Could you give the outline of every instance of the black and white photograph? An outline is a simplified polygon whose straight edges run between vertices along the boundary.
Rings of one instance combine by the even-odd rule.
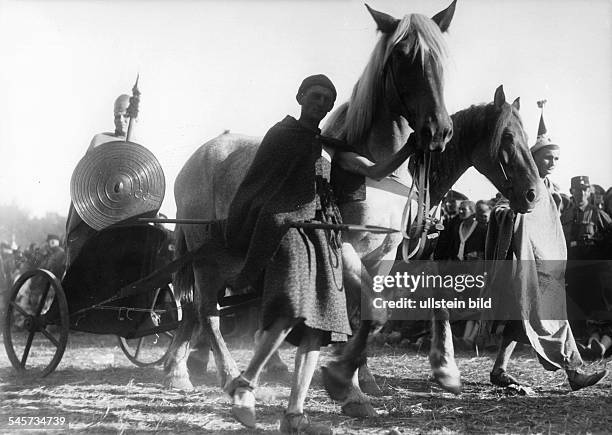
[[[270,433],[297,434],[550,433],[612,433],[612,140],[612,1],[606,0],[39,0],[0,0],[0,335],[0,433]]]

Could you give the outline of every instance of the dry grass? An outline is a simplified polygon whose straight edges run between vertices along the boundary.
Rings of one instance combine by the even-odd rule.
[[[460,397],[445,393],[428,381],[429,366],[426,354],[386,346],[374,349],[370,364],[385,394],[372,400],[380,417],[368,419],[356,419],[343,416],[338,405],[326,396],[317,373],[307,404],[308,411],[315,420],[329,423],[338,434],[385,434],[395,427],[404,434],[433,433],[599,433],[612,431],[612,381],[608,378],[598,386],[577,392],[570,392],[563,372],[545,372],[530,351],[519,352],[511,365],[511,372],[533,387],[536,396],[530,397],[506,395],[506,391],[490,386],[488,377],[493,355],[487,354],[476,357],[463,353],[457,357],[463,375],[465,391]],[[17,376],[4,354],[0,355],[0,433],[19,431],[8,427],[8,416],[65,416],[69,422],[71,431],[91,433],[151,432],[160,433],[258,433],[277,430],[278,421],[289,394],[289,380],[264,378],[262,387],[257,390],[259,427],[256,431],[246,430],[230,417],[228,399],[220,392],[213,372],[195,379],[196,391],[191,393],[165,390],[161,384],[163,373],[160,368],[141,369],[134,366],[124,357],[114,337],[75,333],[71,335],[68,347],[60,365],[54,373],[43,380]],[[233,353],[240,367],[244,367],[250,355],[249,347],[233,343]],[[282,351],[283,360],[290,364],[294,351],[288,348]],[[601,368],[605,363],[599,363],[591,369]]]

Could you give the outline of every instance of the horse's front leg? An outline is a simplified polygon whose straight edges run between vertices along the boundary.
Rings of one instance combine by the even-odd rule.
[[[326,390],[332,399],[342,401],[342,409],[345,414],[355,417],[365,417],[377,415],[368,398],[360,389],[358,373],[358,368],[365,365],[366,361],[366,349],[367,339],[373,327],[373,322],[368,320],[363,320],[357,332],[349,342],[344,346],[343,351],[340,357],[326,366],[322,368],[323,382]]]
[[[360,329],[360,334],[365,330],[370,333],[383,327],[387,319],[387,313],[385,309],[374,309],[373,301],[376,296],[373,290],[373,282],[369,271],[372,267],[367,268],[359,257],[352,245],[344,243],[343,250],[343,263],[344,269],[343,276],[349,304],[349,313],[355,309],[361,313],[362,318],[369,321],[365,328]],[[377,384],[367,364],[366,342],[363,342],[363,349],[359,351],[361,363],[358,369],[358,375],[359,385],[364,393],[371,395],[380,395],[382,391]],[[393,250],[394,243],[391,237],[387,236],[376,250],[376,255],[369,254],[370,258],[376,258],[374,270],[381,270],[381,261],[378,257],[388,258],[388,254]]]
[[[279,377],[286,376],[289,372],[289,367],[284,363],[280,357],[279,351],[277,348],[272,354],[268,360],[265,366],[265,370],[269,375],[273,375]],[[259,345],[262,333],[261,329],[255,332],[254,339],[255,347],[256,349]]]
[[[198,302],[199,310],[198,310],[201,332],[209,343],[215,359],[220,384],[223,388],[227,382],[240,374],[235,362],[228,349],[220,331],[220,320],[217,305],[218,275],[215,266],[210,264],[202,260],[196,260],[194,263],[194,274],[196,291],[200,298]]]
[[[199,322],[194,330],[190,342],[193,349],[189,355],[187,362],[188,371],[192,374],[199,375],[203,375],[206,373],[210,355],[211,346],[209,336],[203,332]]]
[[[449,319],[449,312],[445,309],[434,309],[431,330],[432,337],[429,358],[430,363],[434,380],[444,389],[455,394],[459,394],[462,390],[462,385],[460,377],[460,373],[455,360],[451,329]]]
[[[183,306],[183,318],[176,331],[169,350],[168,357],[164,364],[165,377],[164,378],[164,385],[172,388],[189,391],[194,388],[189,378],[187,363],[190,351],[190,339],[194,330],[197,325],[197,319],[195,310],[192,304],[188,304]]]

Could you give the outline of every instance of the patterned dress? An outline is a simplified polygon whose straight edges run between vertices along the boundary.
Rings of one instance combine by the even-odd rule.
[[[303,319],[292,331],[287,340],[293,344],[298,345],[305,327],[327,332],[322,343],[327,344],[331,341],[342,341],[351,331],[347,314],[345,294],[342,277],[342,261],[340,235],[333,231],[317,229],[290,228],[283,237],[279,246],[265,270],[263,280],[262,311],[262,329],[268,329],[279,316]],[[317,208],[314,220],[330,223],[341,223],[339,212],[329,182],[331,166],[328,160],[320,156],[315,165],[316,199]]]

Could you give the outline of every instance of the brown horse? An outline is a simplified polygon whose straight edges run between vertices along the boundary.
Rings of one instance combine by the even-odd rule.
[[[351,99],[336,112],[327,134],[344,138],[364,155],[376,161],[395,153],[405,144],[413,129],[416,137],[416,148],[421,150],[442,151],[452,135],[452,125],[444,104],[443,93],[443,76],[446,46],[442,33],[448,29],[454,13],[455,2],[431,18],[416,14],[407,15],[400,20],[367,7],[382,34],[362,75],[354,88]],[[196,218],[210,220],[221,220],[227,217],[229,205],[256,152],[260,139],[231,134],[224,134],[201,146],[187,162],[177,177],[175,184],[175,196],[177,204],[177,218]],[[224,286],[225,279],[240,268],[241,259],[230,257],[221,240],[210,257],[200,258],[177,273],[176,288],[181,295],[192,295],[199,315],[200,335],[210,341],[222,385],[239,374],[219,330],[219,314],[217,310],[217,294]],[[405,198],[394,198],[390,204],[385,191],[368,189],[368,198],[357,205],[342,210],[346,222],[398,227]],[[187,359],[192,328],[199,322],[191,316],[185,314],[183,324],[177,332],[166,366],[166,382],[172,386],[185,389],[192,388],[187,371]],[[355,241],[354,247],[345,243],[343,247],[353,262],[352,268],[359,270],[363,256],[388,258],[400,243],[402,237],[389,239],[367,236]],[[208,225],[176,225],[176,251],[178,255],[193,251],[221,235]],[[403,179],[409,178],[405,163],[396,173]]]
[[[493,104],[472,106],[453,115],[454,134],[444,153],[431,154],[430,185],[431,205],[438,204],[446,193],[467,169],[473,166],[490,180],[510,201],[511,208],[520,213],[531,212],[539,196],[539,176],[527,144],[527,140],[518,111],[519,99],[510,104],[506,103],[502,85],[495,92]],[[365,348],[371,324],[364,320],[359,330],[338,359],[324,368],[324,383],[331,397],[345,402],[345,410],[352,414],[359,414],[365,409],[355,374],[358,368],[367,370]],[[434,313],[430,357],[434,378],[445,389],[458,393],[461,389],[460,375],[455,361],[447,310],[439,310]],[[380,269],[368,272],[380,274]],[[373,379],[369,374],[364,379]],[[393,262],[387,262],[389,268]]]

